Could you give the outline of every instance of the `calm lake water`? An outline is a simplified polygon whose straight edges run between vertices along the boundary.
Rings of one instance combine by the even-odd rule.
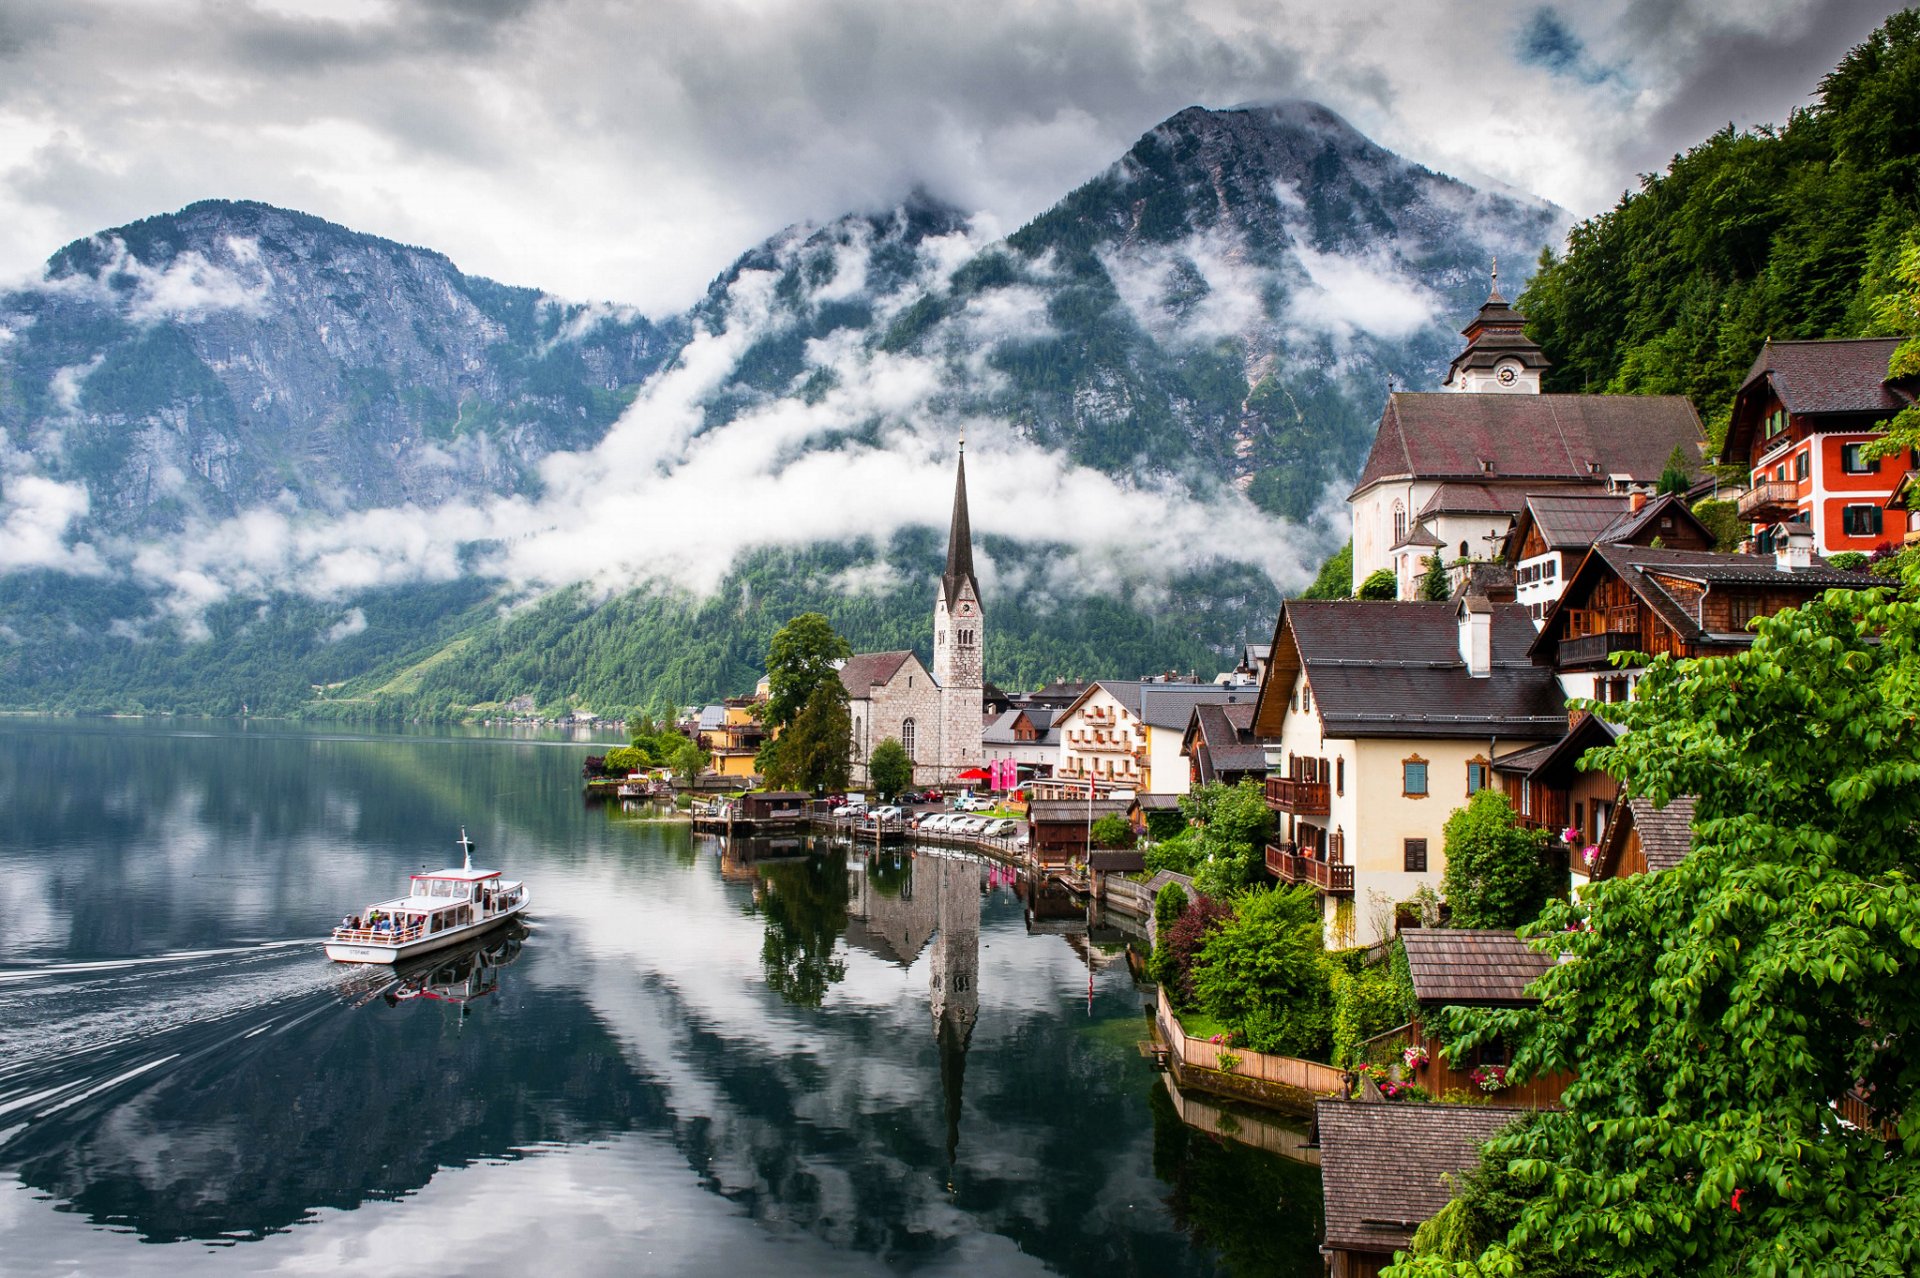
[[[525,1274],[562,1262],[567,1273],[764,1274],[824,1273],[1317,1274],[1318,1171],[1185,1126],[1137,1045],[1146,1026],[1117,933],[1039,899],[1001,867],[964,857],[762,847],[724,858],[717,840],[579,800],[581,744],[498,735],[348,733],[282,726],[0,719],[0,1273],[30,1275],[343,1271]],[[339,916],[399,892],[408,872],[449,864],[463,824],[480,846],[476,861],[525,879],[535,895],[528,928],[402,976],[326,962],[316,940]]]

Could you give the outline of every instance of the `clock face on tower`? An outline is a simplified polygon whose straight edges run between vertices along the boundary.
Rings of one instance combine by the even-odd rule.
[[[1511,364],[1499,368],[1497,372],[1497,379],[1501,385],[1508,386],[1513,385],[1517,378],[1517,371]]]

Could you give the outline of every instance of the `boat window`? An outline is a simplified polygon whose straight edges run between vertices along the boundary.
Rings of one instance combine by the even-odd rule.
[[[431,896],[444,898],[449,895],[452,886],[447,880],[434,880]]]

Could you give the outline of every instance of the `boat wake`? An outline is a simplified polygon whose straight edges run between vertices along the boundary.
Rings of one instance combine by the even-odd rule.
[[[342,1004],[358,1004],[393,983],[390,972],[344,971],[320,957],[312,940],[297,940],[115,960],[0,969],[0,1149],[32,1123],[180,1063],[258,1036],[280,1033]]]

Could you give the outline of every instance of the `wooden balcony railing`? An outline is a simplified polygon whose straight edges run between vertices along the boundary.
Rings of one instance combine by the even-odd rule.
[[[1327,815],[1330,809],[1329,784],[1325,782],[1269,777],[1265,783],[1265,795],[1268,805],[1275,810],[1300,815]]]
[[[1798,493],[1796,484],[1777,481],[1768,481],[1755,484],[1737,499],[1736,508],[1740,519],[1749,522],[1762,522],[1791,517],[1798,509]]]
[[[1288,844],[1270,845],[1265,850],[1266,868],[1280,881],[1288,883],[1309,883],[1324,892],[1335,894],[1351,894],[1354,890],[1354,868],[1351,864],[1338,863],[1299,854]]]
[[[1559,646],[1559,665],[1564,666],[1604,663],[1612,653],[1638,651],[1642,646],[1638,632],[1610,631],[1562,640]]]

